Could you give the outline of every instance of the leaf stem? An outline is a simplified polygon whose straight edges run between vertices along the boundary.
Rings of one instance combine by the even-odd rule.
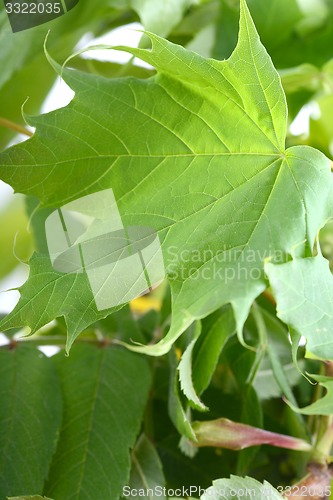
[[[34,336],[30,337],[23,337],[19,339],[12,339],[9,343],[4,345],[0,347],[2,349],[14,348],[21,344],[28,344],[34,346],[56,346],[61,348],[65,347],[66,343],[66,337],[62,336]],[[89,344],[101,347],[102,346],[107,346],[113,344],[117,344],[116,339],[111,339],[103,337],[102,339],[87,337],[89,338],[76,338],[76,342]]]
[[[309,415],[308,420],[308,427],[312,435],[317,436],[320,430],[321,422],[322,421],[324,417],[322,417],[318,415]],[[318,400],[323,396],[323,388],[320,384],[316,384],[314,388],[314,389],[311,401],[312,404],[316,402]],[[324,375],[325,373],[325,369],[323,364],[321,364],[319,369],[319,373],[320,375]]]
[[[24,127],[9,120],[5,118],[1,117],[0,118],[0,126],[10,129],[20,134],[27,135],[25,136],[32,137],[34,133]]]
[[[256,353],[256,359],[253,365],[249,374],[246,382],[248,386],[252,385],[259,369],[267,348],[267,331],[265,322],[263,316],[257,303],[254,302],[251,309],[251,312],[257,328],[260,343]]]
[[[330,417],[326,417],[327,426],[326,430],[322,436],[319,440],[315,448],[316,452],[315,454],[318,458],[322,458],[322,460],[327,462],[330,456],[333,443],[333,416],[328,416]]]
[[[265,321],[258,305],[255,301],[252,305],[251,310],[252,315],[256,325],[260,342],[260,345],[266,348],[267,344],[267,331]]]

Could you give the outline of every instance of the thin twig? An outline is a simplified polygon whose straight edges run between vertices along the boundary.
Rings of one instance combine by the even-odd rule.
[[[43,346],[56,346],[60,348],[65,347],[66,343],[66,337],[60,336],[33,336],[29,337],[22,337],[18,339],[13,339],[7,344],[0,346],[0,349],[13,349],[21,345]],[[101,347],[106,347],[117,343],[116,339],[110,338],[105,338],[101,339],[93,338],[84,337],[76,339],[76,342],[80,343],[84,343]]]
[[[10,129],[20,134],[27,135],[25,136],[31,137],[33,136],[33,132],[20,125],[13,122],[2,117],[0,117],[0,126]]]

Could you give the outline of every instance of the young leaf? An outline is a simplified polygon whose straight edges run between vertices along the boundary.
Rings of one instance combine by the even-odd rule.
[[[45,492],[49,496],[55,498],[69,498],[73,496],[79,500],[95,497],[97,491],[100,498],[118,498],[122,493],[122,489],[129,477],[130,465],[130,448],[134,445],[139,429],[150,385],[151,377],[147,360],[125,350],[117,348],[98,348],[80,345],[73,349],[70,358],[65,358],[61,352],[55,359],[61,380],[64,397],[64,417],[57,450],[51,468]]]
[[[0,417],[0,497],[4,499],[8,496],[30,494],[42,494],[44,485],[58,438],[62,415],[62,401],[59,381],[54,366],[52,359],[47,358],[36,349],[19,345],[16,349],[0,349],[0,404],[1,408]]]
[[[194,422],[192,426],[198,440],[194,444],[198,447],[203,447],[207,446],[218,447],[235,450],[242,450],[254,446],[265,444],[278,447],[302,451],[312,451],[312,446],[308,443],[300,439],[267,431],[262,429],[239,423],[233,422],[227,419],[222,418],[217,420]]]
[[[266,481],[263,484],[249,477],[242,478],[232,475],[230,479],[219,479],[213,482],[213,486],[208,489],[201,497],[201,500],[241,500],[245,499],[254,500],[270,499],[271,500],[281,500],[282,497],[279,492],[275,489]]]
[[[235,330],[235,323],[231,306],[226,306],[204,320],[197,328],[193,335],[193,339],[187,347],[183,354],[178,367],[181,388],[188,399],[195,408],[200,411],[205,411],[208,409],[202,402],[199,397],[209,385],[212,377],[217,365],[218,359],[225,343]]]
[[[317,231],[332,212],[330,196],[332,184],[329,160],[316,150],[300,146],[285,150],[286,122],[286,103],[279,77],[259,38],[244,0],[242,0],[239,39],[237,47],[229,60],[220,62],[203,58],[151,34],[152,50],[120,47],[156,67],[157,75],[145,81],[132,78],[111,80],[66,69],[61,73],[77,95],[70,105],[52,113],[29,119],[37,131],[35,137],[0,154],[0,177],[19,191],[36,195],[46,204],[59,205],[93,192],[112,187],[125,225],[150,226],[159,232],[173,299],[172,324],[166,337],[155,346],[137,346],[132,348],[155,356],[167,352],[175,341],[195,319],[202,318],[227,303],[233,304],[239,338],[253,300],[266,288],[263,266],[263,258],[271,256],[280,260],[297,245],[298,256],[302,256],[312,248]],[[34,330],[40,316],[31,314],[28,325]],[[17,325],[16,318],[7,320],[6,328]],[[28,280],[27,288],[30,294],[38,294],[40,290],[31,288]],[[74,312],[78,323],[81,315]],[[188,259],[195,252],[196,258]],[[61,68],[53,63],[60,73]]]
[[[201,332],[201,325],[199,321],[195,326],[193,338],[182,355],[181,360],[178,366],[180,385],[182,390],[187,398],[194,407],[200,411],[204,411],[209,410],[202,402],[196,392],[193,384],[192,365],[192,358],[193,350]]]
[[[169,393],[168,404],[168,410],[170,418],[173,423],[178,431],[181,435],[187,437],[189,440],[194,441],[196,440],[195,434],[191,426],[190,420],[183,407],[179,391],[179,376],[177,368],[177,364],[178,360],[176,354],[173,349],[169,352],[170,372]]]
[[[310,375],[313,379],[327,390],[327,394],[310,405],[302,408],[298,408],[290,402],[288,402],[289,406],[296,412],[306,415],[332,415],[333,411],[333,379],[330,377],[318,375]]]
[[[277,314],[279,318],[307,339],[307,349],[314,354],[323,359],[333,359],[333,341],[331,331],[333,316],[333,277],[330,271],[328,261],[320,255],[313,258],[303,259],[297,259],[282,265],[265,264],[265,269],[277,300]]]

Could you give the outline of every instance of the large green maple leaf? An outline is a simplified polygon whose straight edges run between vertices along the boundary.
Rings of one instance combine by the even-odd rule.
[[[44,205],[59,206],[88,194],[109,188],[113,189],[124,224],[149,226],[158,231],[172,292],[173,304],[171,328],[165,338],[155,346],[136,346],[132,348],[155,355],[167,352],[174,341],[197,318],[204,317],[225,303],[232,303],[239,336],[253,300],[267,287],[262,264],[267,256],[280,262],[291,252],[299,258],[310,255],[317,231],[332,213],[332,178],[329,160],[321,153],[305,146],[285,149],[287,114],[286,101],[278,74],[259,38],[244,0],[242,0],[239,39],[236,49],[226,62],[206,59],[151,34],[152,50],[121,48],[155,66],[157,75],[147,80],[128,78],[112,80],[67,69],[61,74],[75,92],[75,99],[66,107],[46,115],[30,118],[30,122],[36,129],[35,137],[0,154],[0,177],[17,191],[38,196]],[[30,297],[30,315],[22,314],[22,305],[28,308],[24,295],[0,328],[28,324],[33,330],[40,317],[37,274],[33,287],[26,283],[24,293]],[[75,306],[52,311],[54,316],[65,314],[67,323],[80,324]],[[79,327],[69,330],[70,342],[80,333]],[[50,295],[48,304],[56,300]],[[64,290],[63,301],[68,301]],[[46,284],[40,279],[40,288]]]
[[[324,359],[333,359],[333,338],[332,333],[333,311],[333,277],[329,269],[329,262],[320,254],[316,257],[305,259],[297,259],[282,265],[275,265],[268,263],[264,265],[277,301],[277,314],[281,320],[289,324],[293,329],[306,338],[308,351]]]

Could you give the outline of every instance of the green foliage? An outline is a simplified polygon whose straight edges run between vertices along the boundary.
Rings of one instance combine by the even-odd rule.
[[[267,263],[265,268],[268,275],[277,300],[277,315],[294,329],[307,338],[307,349],[314,354],[325,359],[333,359],[333,352],[330,328],[332,324],[333,302],[333,278],[329,271],[329,262],[319,254],[317,257],[306,259],[296,259],[279,267]]]
[[[282,69],[296,66],[304,62],[319,65],[323,64],[332,57],[331,47],[333,39],[333,5],[331,0],[316,0],[309,2],[302,0],[273,0],[269,2],[262,0],[249,0],[248,4],[262,41],[269,52],[277,68]],[[217,36],[215,45],[214,56],[220,58],[229,57],[237,41],[237,25],[239,2],[231,0],[220,0],[220,19],[217,25]],[[227,29],[227,36],[223,35]],[[307,4],[311,8],[307,10]]]
[[[152,489],[158,486],[163,487],[165,486],[165,479],[163,474],[162,465],[158,455],[153,445],[145,435],[142,435],[139,439],[136,445],[132,451],[132,465],[130,477],[128,484],[129,489],[144,490],[148,488]],[[143,498],[152,498],[149,494]]]
[[[47,255],[39,255],[35,253],[30,260],[30,272],[29,281],[20,288],[22,298],[10,315],[3,319],[1,328],[6,329],[18,326],[30,326],[32,334],[54,319],[62,316],[65,318],[68,330],[67,349],[69,349],[75,337],[93,323],[106,317],[111,311],[98,311],[93,305],[93,297],[86,274],[63,274],[54,270]]]
[[[307,415],[331,415],[333,411],[333,403],[332,399],[333,383],[332,378],[328,377],[316,375],[312,375],[312,378],[323,387],[327,389],[327,394],[319,400],[316,401],[312,404],[308,406],[301,409],[294,408],[294,410]]]
[[[44,484],[49,468],[59,435],[59,427],[61,422],[62,404],[60,386],[53,363],[37,350],[33,348],[23,346],[19,348],[0,352],[1,361],[0,365],[1,377],[0,399],[1,409],[1,423],[0,446],[1,450],[0,467],[1,474],[0,486],[1,498],[10,495],[22,495],[28,492],[35,493],[42,493]]]
[[[97,3],[82,0],[69,13],[39,27],[12,34],[5,12],[0,12],[0,178],[20,194],[1,210],[0,278],[9,280],[19,261],[30,260],[28,281],[18,288],[20,299],[9,315],[0,314],[0,326],[6,345],[0,345],[0,497],[12,500],[112,500],[131,498],[182,498],[202,499],[283,498],[283,488],[296,482],[311,496],[328,494],[332,477],[333,353],[332,335],[333,315],[333,185],[332,181],[333,39],[333,0],[169,0],[103,0]],[[85,265],[80,272],[61,273],[50,257],[46,229],[46,218],[70,202],[112,188],[128,242],[130,226],[153,228],[160,243],[166,272],[165,281],[146,295],[104,310],[98,309]],[[145,30],[138,47],[102,47],[131,55],[128,63],[100,61],[80,50],[88,38],[109,33],[134,21],[141,21]],[[56,77],[61,77],[76,94],[71,103],[50,113],[38,114]],[[315,108],[309,119],[309,133],[295,136],[291,124],[300,111],[304,114]],[[55,345],[60,352],[47,357],[40,351]],[[17,130],[33,136],[24,142]],[[33,135],[23,127],[26,122],[33,128]],[[138,58],[151,66],[137,66]],[[81,235],[75,243],[82,251]]]
[[[127,480],[130,469],[130,459],[129,448],[133,446],[138,433],[150,384],[149,368],[146,360],[130,353],[116,348],[99,348],[88,346],[79,346],[73,352],[70,358],[64,358],[62,352],[55,360],[62,386],[64,401],[64,409],[63,424],[60,430],[59,444],[51,466],[45,489],[46,493],[53,498],[69,498],[73,495],[89,498],[98,490],[101,498],[116,498],[121,495],[123,485]],[[70,468],[71,474],[66,473]]]
[[[70,358],[65,358],[62,352],[50,360],[33,347],[25,346],[0,351],[2,384],[1,389],[1,480],[0,486],[1,496],[29,493],[44,493],[52,498],[69,498],[74,494],[87,499],[98,488],[103,498],[119,498],[130,471],[130,448],[134,445],[140,426],[151,381],[150,369],[146,359],[117,347],[98,347],[91,345],[79,345],[74,348]]]
[[[10,498],[8,497],[9,500],[52,500],[45,497],[38,496],[34,495],[36,496],[13,497]]]
[[[266,482],[263,485],[251,478],[241,478],[233,476],[229,479],[221,479],[213,482],[214,484],[209,491],[200,498],[203,500],[207,500],[212,497],[214,500],[225,499],[229,500],[234,499],[249,498],[257,500],[261,500],[263,498],[269,498],[273,500],[278,500],[281,496],[271,485]]]

